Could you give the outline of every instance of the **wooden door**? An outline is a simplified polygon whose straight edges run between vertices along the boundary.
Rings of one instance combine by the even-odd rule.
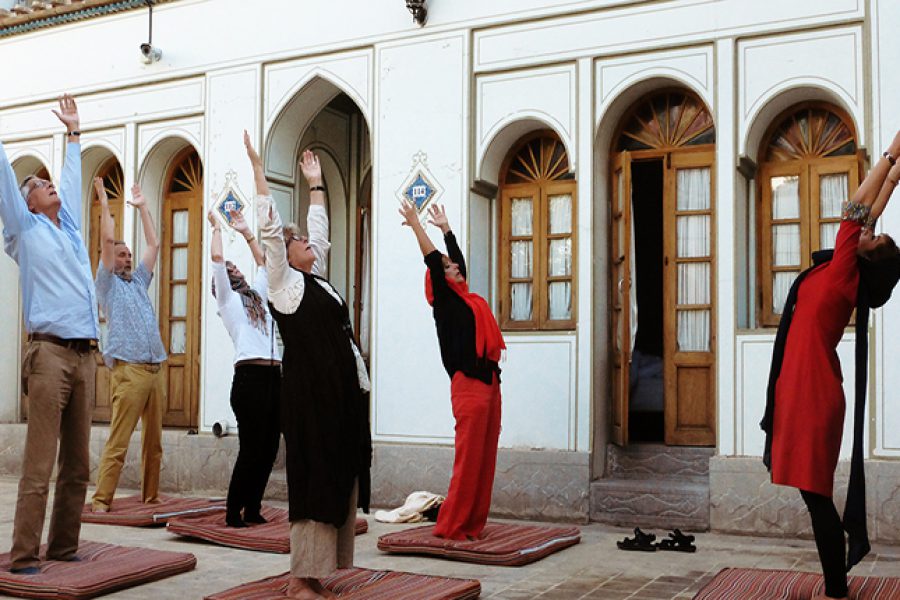
[[[715,380],[715,307],[714,300],[715,264],[713,252],[715,248],[713,167],[714,155],[712,151],[670,153],[664,176],[664,366],[665,388],[665,442],[670,445],[715,446],[716,385]]]
[[[116,159],[112,158],[102,166],[97,175],[103,179],[109,202],[110,214],[114,222],[114,235],[117,240],[122,240],[124,202],[125,196],[123,172]],[[111,371],[105,366],[101,352],[96,353],[97,367],[95,382],[95,395],[92,407],[92,421],[98,423],[108,423],[111,419]],[[91,181],[90,192],[91,196],[90,223],[88,228],[89,240],[89,253],[93,274],[96,275],[102,249],[100,237],[101,207]],[[104,350],[108,332],[108,326],[104,312],[101,308],[99,314],[100,338],[100,350]],[[113,264],[106,267],[113,268]]]
[[[197,153],[191,149],[177,158],[166,188],[162,219],[162,254],[160,268],[160,332],[168,357],[165,370],[166,378],[167,401],[163,421],[164,426],[197,427],[199,422],[199,392],[200,312],[202,233],[202,167]]]
[[[631,351],[631,214],[631,160],[628,151],[616,155],[612,162],[611,249],[610,261],[611,267],[611,330],[613,339],[612,350],[613,375],[612,382],[612,439],[614,443],[625,446],[628,442],[628,423]]]

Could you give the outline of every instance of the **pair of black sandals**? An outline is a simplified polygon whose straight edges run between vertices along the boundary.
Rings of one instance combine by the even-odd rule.
[[[696,552],[697,548],[693,543],[696,538],[692,535],[685,535],[677,528],[668,534],[669,537],[656,542],[656,535],[651,533],[646,533],[637,527],[634,530],[635,536],[632,538],[627,537],[622,540],[617,542],[617,547],[621,550],[654,552],[658,550],[665,551],[675,551],[691,553]]]

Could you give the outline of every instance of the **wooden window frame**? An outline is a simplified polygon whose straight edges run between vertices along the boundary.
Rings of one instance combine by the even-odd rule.
[[[811,253],[821,248],[820,236],[822,223],[840,222],[840,218],[829,218],[821,216],[820,178],[825,175],[843,173],[848,174],[848,198],[855,192],[861,180],[864,157],[863,152],[857,149],[855,154],[786,160],[775,160],[762,162],[757,179],[757,188],[759,203],[756,222],[759,233],[757,240],[757,326],[762,327],[777,327],[782,315],[772,307],[774,274],[778,272],[794,272],[798,274],[812,265]],[[772,191],[770,183],[771,177],[798,176],[799,218],[776,220],[772,218]],[[778,224],[786,224],[797,223],[800,228],[800,265],[773,267],[773,227]],[[853,123],[845,112],[830,104],[815,102],[810,102],[793,106],[779,115],[773,122],[763,139],[758,156],[765,158],[773,138],[785,120],[805,109],[821,109],[832,113],[842,120],[857,139]]]
[[[501,170],[499,198],[501,202],[499,246],[500,329],[515,331],[568,331],[576,329],[577,319],[577,182],[573,179],[541,180],[531,183],[504,184],[511,164],[522,148],[530,142],[539,138],[552,138],[563,144],[552,130],[539,130],[519,139],[508,155]],[[549,234],[549,196],[569,195],[571,199],[571,232],[567,234]],[[555,281],[569,281],[571,285],[571,319],[549,319],[549,284]],[[511,232],[511,202],[513,198],[528,197],[532,197],[532,235],[512,237]],[[571,239],[571,271],[569,276],[549,276],[549,247],[551,239]],[[514,279],[510,276],[511,264],[511,244],[516,241],[532,241],[532,272],[530,278]],[[512,283],[532,283],[532,320],[511,320],[511,287]]]

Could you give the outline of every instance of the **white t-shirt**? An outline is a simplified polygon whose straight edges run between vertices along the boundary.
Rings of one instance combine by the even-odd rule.
[[[256,277],[251,287],[261,296],[266,319],[264,328],[254,325],[244,307],[239,293],[232,290],[225,263],[213,262],[213,278],[215,283],[218,312],[234,344],[234,363],[245,360],[261,359],[279,361],[281,357],[277,344],[274,340],[274,323],[267,309],[268,281],[265,266],[258,267]]]

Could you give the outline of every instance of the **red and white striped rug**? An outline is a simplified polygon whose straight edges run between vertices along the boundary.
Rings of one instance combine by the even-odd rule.
[[[378,548],[389,553],[404,554],[418,554],[482,564],[506,566],[517,566],[531,563],[580,542],[580,530],[576,527],[552,527],[489,522],[484,528],[481,539],[473,541],[460,541],[443,539],[433,536],[434,526],[419,527],[383,535],[378,540]]]
[[[196,559],[192,554],[133,547],[127,547],[81,540],[77,554],[78,562],[46,561],[40,565],[40,573],[32,575],[12,574],[10,570],[10,553],[0,554],[0,594],[26,598],[61,600],[79,600],[93,597],[165,578],[195,569]],[[47,549],[42,546],[41,556]]]
[[[290,531],[289,514],[287,510],[263,505],[261,513],[268,523],[252,525],[246,528],[233,528],[225,525],[225,516],[222,512],[184,518],[176,517],[169,520],[167,530],[173,534],[199,539],[221,545],[243,549],[285,554],[290,552]],[[364,519],[356,517],[356,534],[360,535],[368,530],[368,522]]]
[[[341,600],[467,600],[478,598],[481,590],[480,583],[476,580],[429,576],[403,572],[352,568],[340,570],[322,582],[326,588],[340,595]],[[290,576],[288,572],[280,575],[263,579],[208,596],[204,600],[282,600],[287,598],[286,592]]]
[[[87,523],[144,527],[165,525],[168,520],[176,516],[184,517],[200,515],[211,513],[225,513],[225,501],[201,498],[160,496],[160,503],[143,504],[139,495],[115,498],[108,513],[92,512],[90,503],[84,505],[80,521]]]
[[[695,595],[694,600],[807,600],[824,591],[824,582],[821,574],[793,571],[743,568],[726,568],[721,571],[702,589]],[[851,576],[848,581],[850,600],[900,600],[900,578]]]

